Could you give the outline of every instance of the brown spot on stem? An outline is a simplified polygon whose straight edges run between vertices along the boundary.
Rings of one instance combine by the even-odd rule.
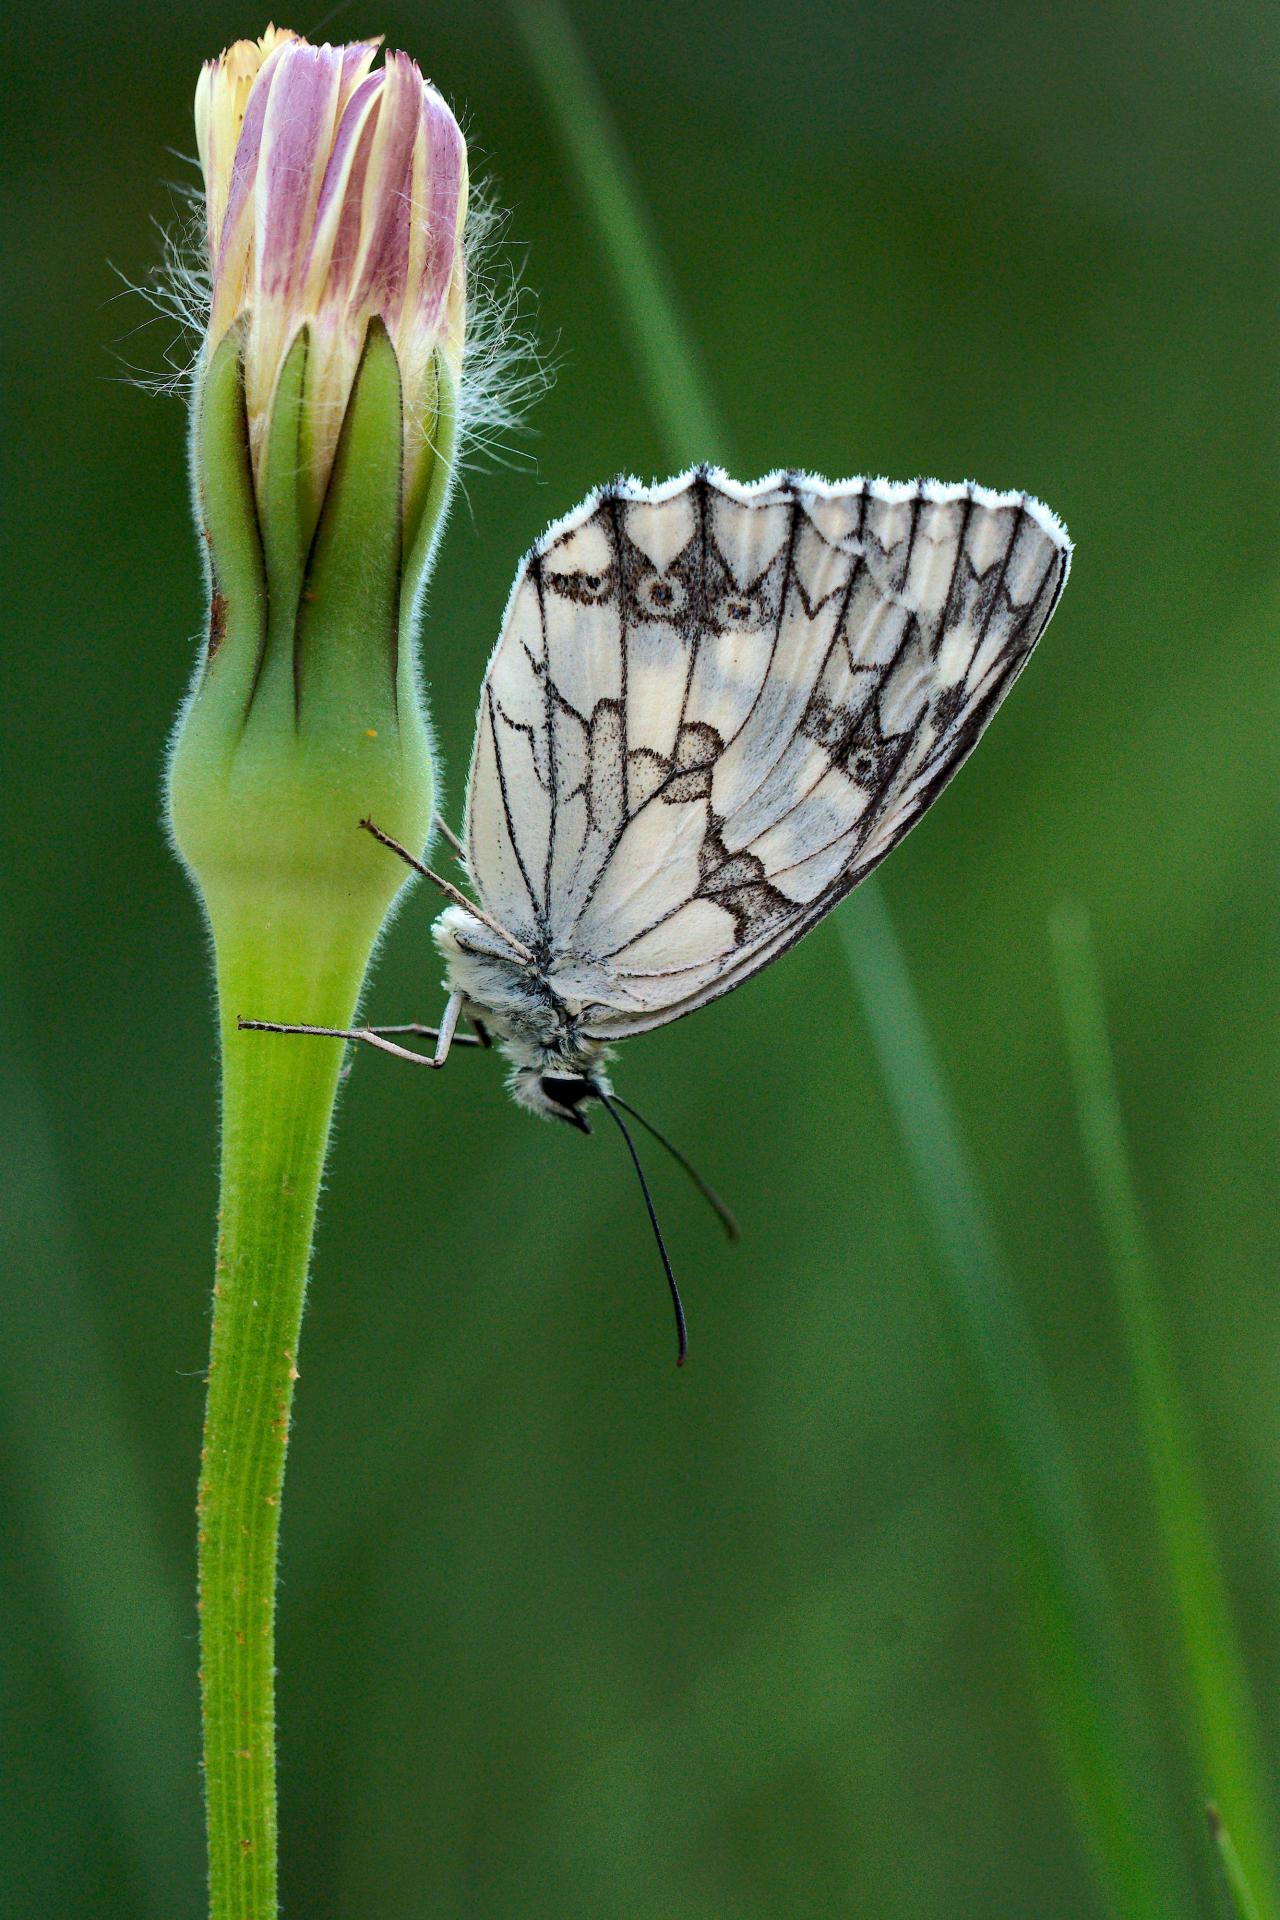
[[[208,658],[210,662],[215,658],[225,634],[227,610],[227,602],[224,595],[215,590],[211,596],[208,643]]]

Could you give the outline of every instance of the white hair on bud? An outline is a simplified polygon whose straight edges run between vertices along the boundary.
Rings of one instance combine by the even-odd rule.
[[[553,381],[555,364],[541,353],[535,331],[536,297],[523,281],[521,267],[511,259],[506,243],[509,218],[489,183],[472,181],[464,240],[467,281],[467,315],[461,387],[457,462],[463,473],[489,464],[512,465],[531,457],[510,442],[523,431],[527,413]]]
[[[200,360],[211,304],[211,275],[208,263],[203,185],[177,181],[168,183],[174,206],[173,216],[168,222],[152,217],[160,245],[160,259],[140,282],[114,268],[123,284],[119,297],[139,297],[151,312],[115,344],[125,380],[145,391],[189,397]],[[167,335],[159,349],[160,365],[136,365],[117,349],[121,344],[145,336],[152,345],[160,340],[159,328]],[[195,167],[199,163],[187,156],[179,156]]]

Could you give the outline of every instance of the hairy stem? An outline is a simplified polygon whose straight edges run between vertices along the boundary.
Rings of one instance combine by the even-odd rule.
[[[275,1920],[277,1905],[274,1661],[274,1621],[280,1503],[311,1239],[342,1054],[341,1042],[238,1032],[237,1016],[286,1016],[302,1010],[321,1024],[349,1025],[377,926],[318,925],[314,911],[292,914],[277,901],[222,928],[214,909],[223,1062],[221,1198],[208,1395],[198,1504],[203,1713],[211,1920]]]

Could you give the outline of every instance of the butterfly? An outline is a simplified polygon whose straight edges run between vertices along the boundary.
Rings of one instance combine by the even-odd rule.
[[[343,1036],[437,1068],[457,1040],[497,1045],[510,1063],[510,1091],[524,1108],[589,1131],[584,1107],[601,1104],[621,1129],[638,1171],[675,1306],[681,1360],[687,1342],[678,1291],[624,1111],[641,1121],[698,1180],[681,1154],[613,1091],[605,1068],[617,1042],[675,1021],[750,979],[811,929],[893,850],[963,764],[1046,628],[1067,578],[1072,544],[1054,513],[1030,496],[978,487],[775,473],[749,486],[704,466],[652,487],[618,479],[554,524],[521,562],[484,680],[467,791],[464,845],[453,842],[477,897],[474,902],[367,821],[361,823],[450,897],[432,932],[445,966],[448,1001],[439,1028],[278,1029]],[[398,1043],[412,1033],[437,1042],[430,1057]]]

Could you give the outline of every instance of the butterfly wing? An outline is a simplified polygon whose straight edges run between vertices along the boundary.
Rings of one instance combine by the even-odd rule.
[[[833,486],[804,475],[775,476],[749,488],[702,469],[653,489],[619,482],[553,528],[522,564],[485,682],[467,800],[471,873],[489,913],[545,955],[557,992],[583,1008],[584,1031],[610,1039],[662,1024],[739,984],[802,935],[894,847],[968,755],[1047,624],[1066,577],[1071,547],[1055,516],[1029,497],[927,483],[900,487],[863,479]]]

